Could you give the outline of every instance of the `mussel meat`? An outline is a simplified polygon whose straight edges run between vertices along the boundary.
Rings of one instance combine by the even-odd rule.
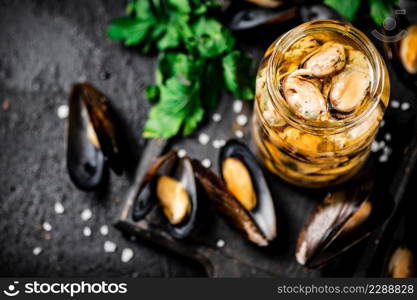
[[[413,252],[408,248],[404,246],[398,246],[392,253],[389,259],[386,274],[387,277],[398,278],[410,278],[416,276],[415,269],[415,260]]]
[[[229,140],[223,148],[222,146],[219,156],[219,165],[220,173],[228,189],[235,197],[239,202],[247,211],[255,221],[257,225],[268,241],[272,241],[276,236],[276,221],[275,210],[273,200],[262,171],[257,163],[256,159],[247,146],[240,142],[235,140]]]
[[[345,116],[352,113],[362,102],[367,95],[370,83],[370,78],[368,74],[353,68],[349,68],[344,70],[340,73],[332,78],[332,84],[329,95],[329,102],[331,106],[331,111],[335,111],[339,117],[341,116]]]
[[[344,252],[368,236],[386,220],[392,210],[393,204],[392,199],[385,199],[373,192],[373,183],[371,179],[358,185],[354,185],[329,193],[321,204],[317,207],[304,226],[299,235],[296,247],[296,258],[299,263],[309,268],[316,268],[325,265],[338,255]]]
[[[334,42],[327,42],[318,49],[312,52],[305,60],[302,64],[302,68],[312,71],[313,76],[320,78],[333,74],[339,71],[344,68],[346,61],[346,57],[345,50],[342,44]]]
[[[408,27],[406,36],[400,41],[399,50],[399,56],[404,67],[408,73],[413,74],[417,74],[417,25],[415,24]]]
[[[168,225],[168,229],[174,237],[180,239],[189,236],[196,226],[197,213],[202,196],[195,180],[193,167],[191,161],[188,157],[178,157],[177,152],[171,151],[159,158],[149,169],[145,175],[139,191],[138,196],[133,206],[132,217],[135,222],[139,221],[144,218],[155,204],[159,203]]]
[[[319,120],[325,120],[327,111],[326,102],[321,92],[321,87],[317,79],[311,78],[312,72],[305,69],[299,69],[284,77],[282,81],[281,88],[283,95],[290,107],[298,114],[306,119]]]
[[[282,4],[283,2],[284,1],[276,0],[247,0],[245,1],[251,2],[260,6],[267,7],[271,8],[276,7]]]
[[[107,98],[91,85],[87,83],[78,83],[73,86],[69,99],[69,121],[67,139],[67,166],[70,177],[74,184],[79,188],[83,190],[90,190],[100,185],[107,169],[107,163],[119,175],[122,171],[122,163],[120,145]]]

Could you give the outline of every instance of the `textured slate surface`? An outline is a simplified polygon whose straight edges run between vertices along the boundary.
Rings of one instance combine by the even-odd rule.
[[[140,135],[149,105],[142,96],[144,89],[152,80],[155,63],[154,56],[139,56],[135,48],[127,49],[105,37],[105,27],[108,20],[123,13],[125,3],[121,1],[10,1],[0,0],[0,104],[10,103],[9,109],[0,108],[0,275],[5,276],[192,276],[204,274],[197,267],[160,249],[150,248],[147,244],[124,238],[119,232],[111,227],[109,236],[104,237],[99,234],[99,227],[104,224],[110,225],[118,215],[122,205],[121,201],[128,187],[140,153],[145,144]],[[124,133],[129,142],[132,158],[129,173],[121,178],[111,174],[109,189],[93,193],[85,193],[77,190],[70,181],[66,172],[64,135],[66,122],[57,117],[56,111],[59,106],[66,103],[71,84],[82,79],[90,81],[109,97],[124,126]],[[386,125],[380,137],[387,131],[393,134],[392,145],[398,146],[393,153],[393,158],[383,169],[389,178],[402,156],[402,150],[412,134],[409,124],[415,108],[415,94],[402,83],[393,79],[396,100],[411,102],[412,109],[408,111],[392,110],[388,112]],[[294,233],[302,220],[300,215],[294,223],[292,212],[297,210],[298,205],[295,200],[291,205],[279,207],[283,235],[282,240],[286,252],[296,237],[285,235],[289,228]],[[192,136],[175,147],[184,147],[197,158],[214,157],[213,149],[196,147]],[[135,259],[126,265],[120,261],[121,249],[131,247],[135,252]],[[279,32],[274,33],[261,40],[265,45],[259,45],[261,39],[249,38],[247,43],[258,45],[251,48],[264,49]],[[114,241],[118,246],[117,253],[107,254],[103,251],[104,240]],[[80,215],[83,208],[91,208],[94,217],[86,223],[82,221]],[[65,215],[56,215],[52,207],[56,201],[61,201],[66,208]],[[294,265],[284,266],[289,275],[295,267],[294,275],[311,276]],[[300,193],[281,183],[285,187],[277,192],[287,196]],[[344,275],[339,268],[323,270],[322,275]],[[50,233],[43,231],[40,225],[46,220],[54,227]],[[84,226],[91,226],[93,233],[91,237],[83,237],[82,232]],[[32,248],[40,245],[44,251],[38,256],[33,256]],[[220,139],[223,131],[215,130],[213,134]],[[255,60],[259,58],[261,51],[254,51]],[[229,96],[225,96],[224,102],[232,100]],[[271,177],[272,182],[278,179]],[[230,243],[241,243],[237,240]]]
[[[160,251],[127,240],[115,229],[111,227],[109,236],[104,237],[99,234],[99,227],[104,224],[111,225],[119,211],[121,197],[128,185],[129,176],[117,177],[112,173],[108,190],[95,193],[85,193],[77,190],[70,181],[66,171],[64,138],[66,122],[57,117],[57,108],[66,102],[71,85],[82,78],[90,81],[107,95],[126,126],[124,133],[128,137],[133,158],[131,168],[135,166],[144,143],[140,136],[149,104],[142,97],[144,87],[153,79],[154,59],[138,55],[136,49],[127,49],[105,37],[105,27],[109,19],[124,13],[124,1],[79,1],[0,1],[0,105],[9,100],[10,108],[6,111],[0,110],[0,275],[17,276],[53,276],[57,275],[78,276],[185,276],[199,275],[199,271]],[[135,259],[126,265],[120,261],[121,249],[129,246],[135,250]],[[104,254],[103,245],[105,240],[115,241],[119,248],[115,254]],[[81,221],[80,214],[84,208],[91,208],[94,217],[88,222]],[[66,209],[65,214],[57,216],[54,212],[55,201],[61,201]],[[45,220],[53,226],[51,233],[45,233],[40,227]],[[83,226],[90,226],[94,233],[88,238],[82,235]],[[31,251],[36,245],[43,248],[42,255],[34,256]],[[104,71],[110,73],[107,80],[101,80]]]

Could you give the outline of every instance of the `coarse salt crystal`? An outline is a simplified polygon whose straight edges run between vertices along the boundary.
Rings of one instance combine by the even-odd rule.
[[[239,113],[241,112],[243,108],[243,104],[242,100],[235,100],[233,103],[233,109],[234,113],[238,114]]]
[[[381,140],[379,143],[379,148],[381,149],[385,147],[386,145],[385,141]]]
[[[216,244],[217,247],[220,248],[224,247],[225,245],[225,241],[221,239],[219,239]]]
[[[388,156],[385,154],[381,155],[379,158],[379,162],[384,163],[388,161]]]
[[[42,248],[38,246],[34,248],[33,249],[32,251],[35,256],[39,255],[40,253],[41,255],[42,249]]]
[[[84,209],[81,214],[81,219],[84,221],[89,221],[87,220],[91,219],[92,215],[92,213],[90,209]]]
[[[222,118],[222,116],[218,113],[214,113],[212,117],[212,120],[215,122],[220,122]]]
[[[242,130],[236,130],[235,132],[235,136],[238,138],[243,138],[244,136],[244,134]]]
[[[63,205],[61,204],[63,203],[57,202],[56,202],[54,206],[54,210],[56,214],[63,214],[65,210]]]
[[[113,242],[109,241],[105,241],[104,245],[103,246],[105,252],[107,253],[111,253],[116,251],[117,247],[117,245]]]
[[[391,106],[391,107],[395,108],[399,108],[400,106],[400,105],[399,101],[395,100],[393,100],[390,102]]]
[[[83,228],[83,235],[87,237],[91,236],[92,232],[90,227],[87,226]]]
[[[134,251],[130,248],[127,248],[123,249],[121,256],[121,261],[124,263],[126,263],[130,261],[134,256]]]
[[[217,149],[223,147],[225,144],[226,143],[225,140],[213,140],[213,144],[212,142],[213,147]]]
[[[383,127],[384,127],[385,123],[385,120],[383,120],[380,122],[380,126]]]
[[[244,126],[246,125],[248,121],[248,117],[246,115],[242,114],[240,114],[236,119],[237,123],[239,124],[237,125]]]
[[[109,231],[109,227],[107,225],[103,225],[100,227],[100,231],[101,235],[105,236],[108,235]]]
[[[202,145],[207,145],[210,140],[210,139],[209,135],[205,133],[201,133],[198,138],[199,143]]]
[[[390,133],[386,133],[384,137],[386,141],[390,141],[391,139],[391,134]]]
[[[407,102],[403,102],[401,105],[401,109],[404,111],[408,110],[410,108],[410,104]]]
[[[178,157],[179,157],[181,158],[186,156],[187,154],[186,150],[184,149],[179,149],[177,152]]]
[[[209,168],[211,167],[211,161],[207,158],[206,158],[202,160],[201,163],[204,167]]]
[[[52,227],[50,223],[46,222],[44,222],[42,226],[44,230],[48,232],[52,230]]]
[[[69,113],[69,109],[68,105],[64,104],[65,105],[60,105],[57,109],[57,116],[61,119],[66,119],[68,117]]]
[[[378,152],[380,148],[379,145],[380,144],[376,141],[373,141],[371,145],[371,151],[374,152]]]

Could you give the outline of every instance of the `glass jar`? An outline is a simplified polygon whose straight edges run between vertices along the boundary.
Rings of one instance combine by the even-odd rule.
[[[267,50],[258,71],[256,83],[256,97],[254,106],[253,135],[260,156],[266,167],[288,182],[305,187],[322,187],[337,184],[347,180],[359,170],[369,155],[371,146],[379,127],[389,100],[390,87],[388,74],[384,61],[374,46],[364,34],[352,26],[334,20],[322,20],[305,23],[291,30],[277,39]],[[333,63],[330,68],[324,69],[329,61]],[[337,60],[331,60],[335,53],[339,55]],[[338,50],[341,44],[343,49]]]

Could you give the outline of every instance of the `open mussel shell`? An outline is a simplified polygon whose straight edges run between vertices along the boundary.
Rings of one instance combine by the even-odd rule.
[[[196,178],[203,187],[206,192],[208,197],[216,210],[220,212],[225,219],[248,240],[259,246],[268,246],[269,241],[257,225],[252,217],[247,211],[235,198],[229,191],[224,183],[219,176],[218,176],[211,170],[203,166],[199,160],[192,160]]]
[[[359,184],[351,185],[334,191],[329,193],[321,204],[317,207],[304,226],[299,235],[296,247],[296,258],[299,263],[309,268],[315,268],[320,267],[328,263],[334,258],[347,250],[368,236],[380,226],[389,216],[392,211],[393,205],[392,199],[387,198],[373,191],[373,182],[370,180]]]
[[[221,176],[226,185],[229,190],[254,220],[257,225],[267,240],[272,241],[276,236],[277,229],[275,211],[273,200],[262,171],[254,156],[247,146],[235,140],[229,140],[221,150],[219,156],[219,167]]]
[[[158,158],[150,167],[145,174],[140,187],[137,198],[135,200],[132,210],[132,217],[135,222],[141,220],[149,211],[156,202],[155,187],[155,179],[163,174],[169,174],[171,171],[174,164],[178,158],[176,152],[171,151],[166,154]]]
[[[342,17],[339,13],[330,7],[324,4],[316,3],[312,3],[314,4],[307,4],[301,5],[300,10],[300,16],[302,21],[305,22],[327,19],[338,20],[343,22],[346,24],[350,24],[350,22],[346,19]]]
[[[239,5],[233,6],[227,11],[226,16],[229,21],[228,26],[232,31],[241,31],[256,28],[265,25],[284,22],[294,18],[297,14],[297,9],[291,1],[283,2],[278,1],[274,7],[263,7],[255,5]],[[272,1],[268,1],[272,3]]]
[[[203,199],[202,191],[197,184],[194,177],[194,172],[191,160],[187,157],[179,158],[176,152],[171,151],[157,160],[146,173],[136,200],[133,206],[132,213],[132,217],[134,221],[139,221],[146,216],[154,204],[159,204],[168,228],[173,237],[180,239],[188,236],[196,227],[197,214],[199,210],[199,204]]]
[[[67,167],[71,179],[77,187],[83,190],[90,190],[96,188],[102,181],[107,168],[108,163],[116,173],[120,174],[122,171],[122,167],[119,144],[117,137],[116,131],[106,97],[91,85],[87,83],[78,83],[73,86],[69,100],[69,121],[67,139]]]

